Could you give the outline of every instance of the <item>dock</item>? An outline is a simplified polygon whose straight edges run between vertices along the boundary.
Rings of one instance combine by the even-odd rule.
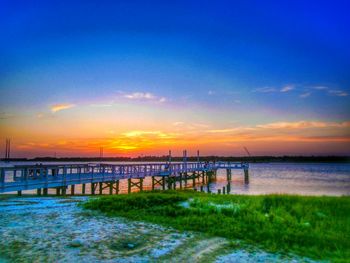
[[[119,194],[119,182],[122,180],[127,180],[128,194],[134,190],[143,191],[143,180],[147,177],[151,177],[152,181],[152,190],[157,189],[183,189],[189,183],[195,186],[196,180],[204,185],[216,178],[217,171],[220,169],[226,169],[227,181],[231,180],[231,171],[235,169],[243,170],[245,184],[249,182],[249,164],[237,162],[190,162],[184,161],[182,162],[146,163],[112,164],[105,163],[61,164],[15,165],[11,167],[4,167],[0,168],[0,193],[16,192],[20,195],[27,190],[36,190],[38,195],[48,195],[48,189],[55,189],[57,195],[67,195],[70,188],[70,195],[76,194],[75,185],[81,185],[81,194],[86,194],[86,186],[90,187],[90,194],[102,194],[103,189],[109,189],[109,194]]]

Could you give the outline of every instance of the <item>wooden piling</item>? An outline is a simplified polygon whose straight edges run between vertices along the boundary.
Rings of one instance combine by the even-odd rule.
[[[131,180],[129,177],[128,182],[128,194],[132,193],[131,192]]]
[[[67,187],[65,186],[63,186],[61,190],[62,191],[62,195],[65,196],[66,196],[66,191]]]
[[[56,195],[59,196],[60,194],[60,188],[58,186],[56,189]]]
[[[103,191],[103,183],[101,182],[99,182],[99,195],[102,195]]]
[[[221,194],[221,189],[219,189],[217,190],[218,194]]]
[[[225,185],[222,190],[224,191],[222,191],[224,195],[225,193]]]
[[[82,194],[85,194],[86,190],[86,184],[82,184]]]
[[[95,195],[95,183],[91,183],[91,195]]]
[[[109,194],[112,195],[113,195],[113,184],[115,183],[111,182],[109,184]]]
[[[17,191],[17,195],[20,196],[22,196],[22,191]]]
[[[37,194],[39,197],[42,193],[42,192],[41,188],[38,188],[37,190]]]
[[[119,194],[119,180],[116,180],[115,182],[115,186],[116,194]]]
[[[156,190],[155,189],[154,176],[152,176],[152,191]]]
[[[71,185],[71,195],[74,195],[75,193],[75,185]]]
[[[244,181],[245,179],[245,184],[249,184],[249,170],[248,169],[244,169],[244,179],[245,177]]]
[[[43,188],[43,195],[46,196],[48,195],[48,188]]]

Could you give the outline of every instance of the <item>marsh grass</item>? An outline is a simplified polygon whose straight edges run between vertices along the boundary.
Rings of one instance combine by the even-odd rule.
[[[202,232],[212,236],[219,236],[234,240],[240,240],[267,250],[271,252],[292,253],[317,259],[337,261],[348,261],[350,257],[350,197],[315,197],[280,195],[252,196],[228,195],[211,195],[187,191],[181,192],[166,191],[168,192],[149,192],[126,195],[105,196],[87,201],[82,206],[87,209],[98,210],[112,216],[120,216],[134,220],[140,220],[172,227],[181,230]]]

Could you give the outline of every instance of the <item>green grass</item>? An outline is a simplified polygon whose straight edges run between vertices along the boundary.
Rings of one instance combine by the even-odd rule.
[[[180,230],[199,231],[210,235],[223,237],[233,240],[239,239],[245,242],[273,252],[290,252],[311,258],[347,262],[350,258],[350,197],[313,197],[278,195],[256,196],[224,195],[211,195],[193,192],[171,192],[149,192],[126,195],[106,196],[90,200],[82,205],[87,209],[97,210],[112,216],[120,216],[134,220],[145,221],[173,227]]]

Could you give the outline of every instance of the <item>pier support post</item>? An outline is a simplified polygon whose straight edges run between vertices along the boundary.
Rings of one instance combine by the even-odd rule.
[[[48,195],[48,188],[43,188],[43,195],[46,196]]]
[[[118,194],[119,194],[119,180],[116,180],[115,183],[115,193]]]
[[[113,195],[113,187],[114,183],[112,182],[110,182],[109,185],[109,194],[112,195]]]
[[[75,185],[71,185],[71,195],[74,195],[75,193]]]
[[[82,184],[82,194],[85,194],[86,190],[86,184]]]
[[[231,173],[232,175],[231,170],[231,169],[227,169],[227,181],[231,181],[231,176],[232,178]]]
[[[140,178],[140,190],[142,193],[143,189],[143,178]]]
[[[132,193],[131,192],[131,180],[129,177],[128,182],[128,194]]]
[[[22,196],[22,191],[17,191],[17,195],[20,196]]]
[[[192,173],[193,187],[195,187],[195,185],[196,173],[194,172]]]
[[[91,195],[95,195],[95,183],[91,183]]]
[[[59,196],[60,194],[60,188],[58,186],[56,189],[56,195]]]
[[[99,195],[102,195],[103,189],[103,184],[101,181],[99,184]]]
[[[222,190],[224,191],[222,191],[224,195],[225,193],[225,185]]]
[[[67,187],[65,186],[63,186],[62,189],[62,195],[65,196],[66,196],[66,191]]]
[[[227,194],[229,194],[231,190],[231,182],[228,183],[226,189],[227,187]]]
[[[155,176],[152,176],[152,190],[153,192],[155,188],[154,177]]]
[[[39,197],[42,193],[41,188],[38,188],[37,190],[37,194]]]
[[[245,184],[249,184],[249,170],[248,169],[244,169],[244,178]]]

